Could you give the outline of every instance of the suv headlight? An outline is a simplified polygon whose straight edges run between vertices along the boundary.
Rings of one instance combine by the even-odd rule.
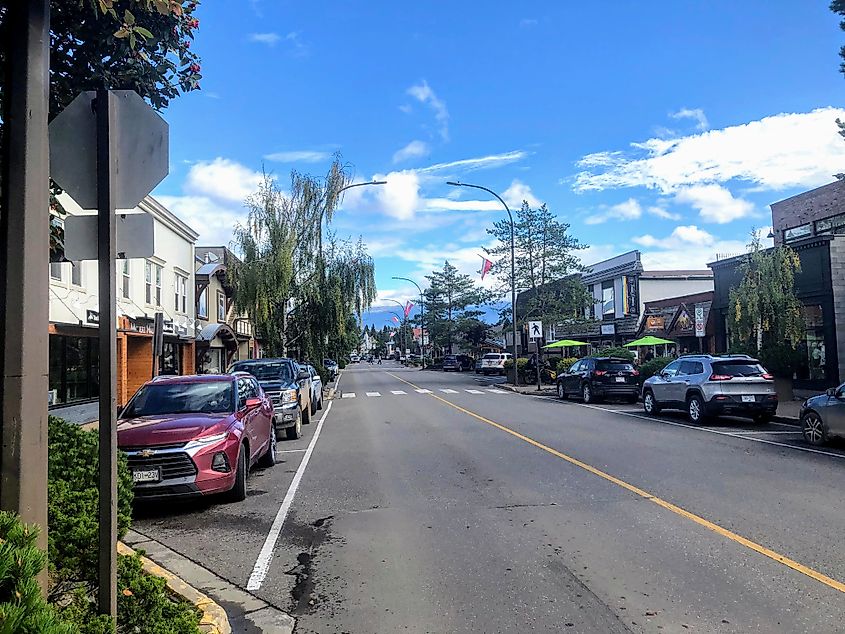
[[[280,399],[282,403],[286,403],[295,402],[297,398],[296,395],[296,390],[288,390],[282,391],[280,395]]]
[[[202,437],[189,441],[184,447],[185,450],[198,449],[196,448],[205,447],[220,442],[224,440],[229,436],[229,431],[221,433]]]

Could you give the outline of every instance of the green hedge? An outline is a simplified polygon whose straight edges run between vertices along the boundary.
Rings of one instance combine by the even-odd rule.
[[[78,426],[55,417],[49,417],[48,516],[49,567],[51,580],[49,599],[59,611],[60,617],[82,634],[105,634],[115,631],[111,619],[96,614],[98,520],[98,437],[96,432],[84,430]],[[142,632],[146,634],[198,634],[199,614],[194,606],[170,594],[163,579],[146,574],[141,568],[138,555],[118,557],[118,632]],[[122,538],[130,526],[133,495],[131,475],[124,455],[120,453],[118,463],[118,533]]]
[[[61,619],[53,607],[46,602],[42,596],[36,580],[38,574],[43,570],[46,563],[46,554],[37,548],[36,542],[39,532],[37,527],[23,525],[16,515],[0,510],[0,633],[41,634],[73,634],[76,630]]]
[[[634,352],[629,349],[622,347],[608,347],[600,350],[598,352],[595,356],[604,357],[611,357],[623,359],[633,362],[635,358]]]
[[[556,368],[559,374],[568,372],[572,365],[574,365],[579,359],[575,357],[567,357],[558,360]]]
[[[644,363],[639,367],[640,375],[640,380],[643,381],[657,374],[665,368],[673,359],[670,357],[657,357]]]

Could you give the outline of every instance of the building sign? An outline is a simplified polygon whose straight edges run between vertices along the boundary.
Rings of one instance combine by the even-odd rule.
[[[639,302],[637,290],[637,276],[625,276],[623,279],[623,287],[625,295],[626,305],[625,313],[628,315],[639,315]]]
[[[694,327],[694,323],[685,305],[680,310],[675,326],[675,330],[682,332],[687,332],[692,331]]]
[[[610,323],[608,324],[601,324],[601,335],[615,335],[615,323]]]
[[[706,325],[703,306],[695,306],[695,337],[704,337],[705,335]]]
[[[655,331],[663,331],[665,327],[665,317],[661,315],[652,315],[646,317],[646,331],[652,332]]]
[[[95,325],[99,325],[99,312],[97,311],[88,309],[86,312],[86,322]]]

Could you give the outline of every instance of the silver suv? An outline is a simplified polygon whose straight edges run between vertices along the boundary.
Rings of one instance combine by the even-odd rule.
[[[752,417],[756,422],[768,422],[776,413],[778,401],[773,378],[757,360],[747,355],[686,355],[671,362],[658,374],[651,377],[645,381],[642,390],[643,405],[646,413],[657,414],[663,409],[680,409],[686,411],[690,420],[698,424],[711,415],[735,415]]]

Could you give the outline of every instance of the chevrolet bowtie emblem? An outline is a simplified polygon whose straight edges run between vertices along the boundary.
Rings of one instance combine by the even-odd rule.
[[[138,454],[140,457],[147,458],[153,457],[156,453],[154,450],[150,449],[141,450]]]

